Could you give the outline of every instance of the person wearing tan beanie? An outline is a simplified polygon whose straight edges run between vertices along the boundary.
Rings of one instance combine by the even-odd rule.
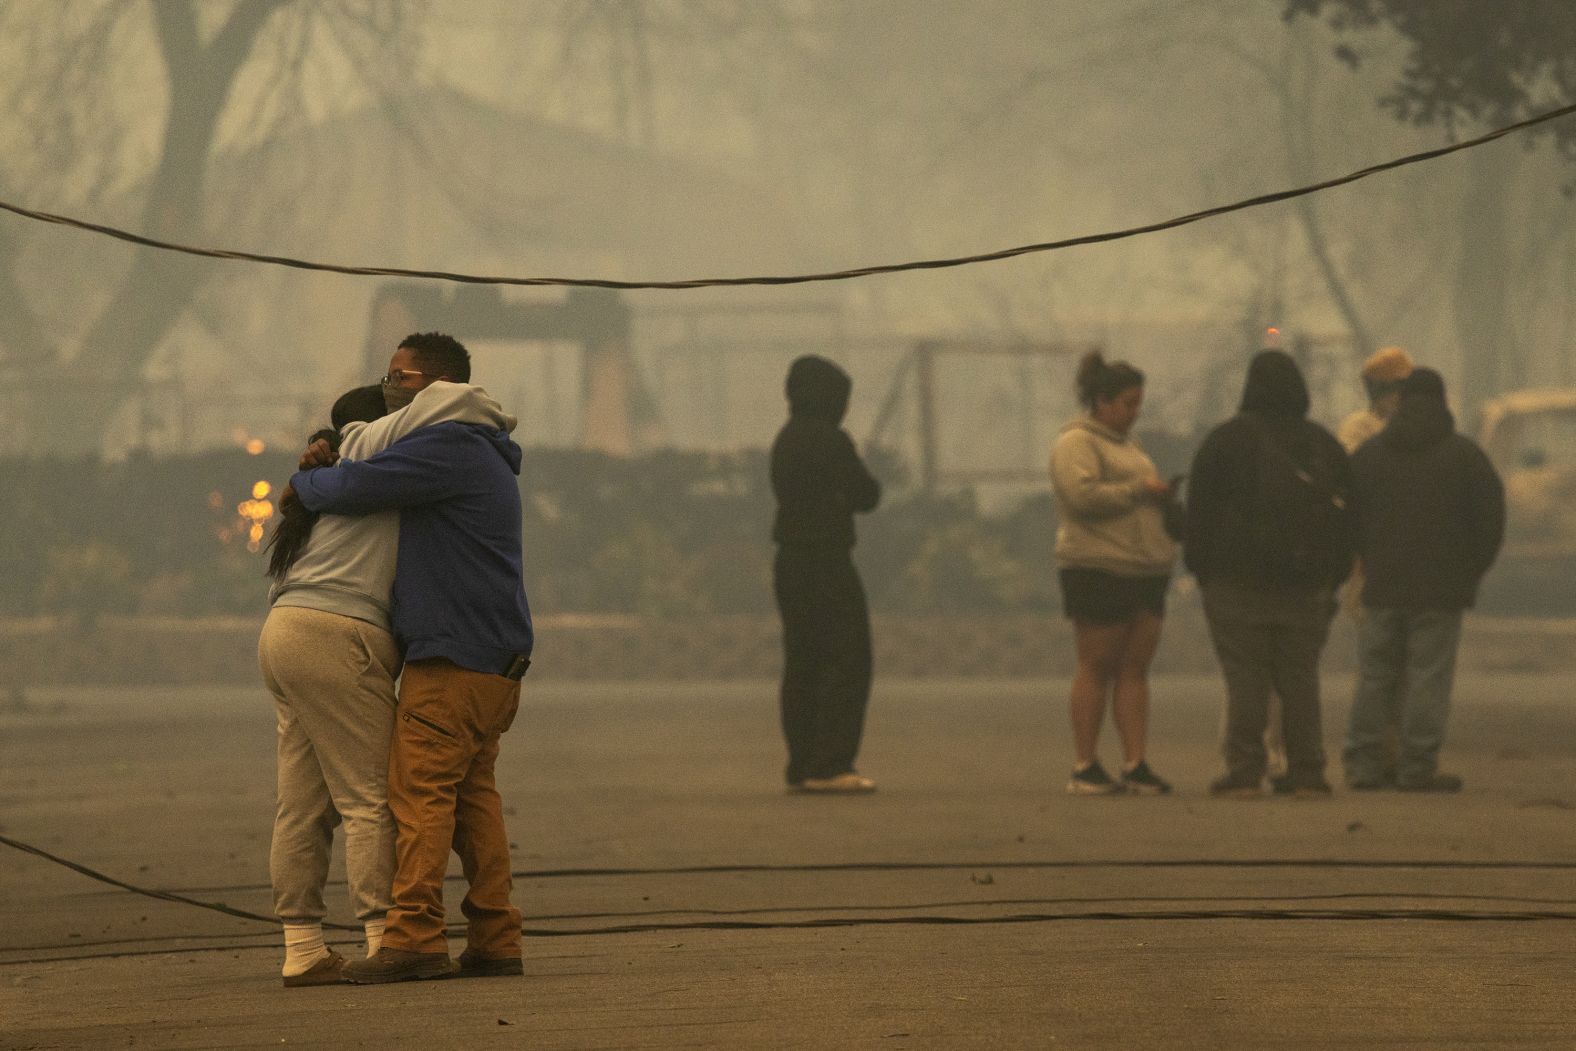
[[[1399,406],[1402,385],[1417,367],[1406,350],[1398,346],[1387,346],[1372,354],[1363,364],[1361,374],[1370,402],[1369,407],[1349,415],[1337,428],[1337,437],[1349,455],[1383,431]],[[1364,586],[1364,573],[1360,558],[1349,580],[1341,591],[1340,602],[1343,609],[1355,619],[1361,620],[1363,613],[1361,598]],[[1399,750],[1400,733],[1399,712],[1393,714],[1382,749],[1384,756],[1383,777],[1393,781]],[[1276,729],[1272,719],[1271,733]]]
[[[1415,364],[1408,352],[1399,346],[1389,346],[1377,351],[1364,362],[1361,373],[1370,401],[1369,407],[1351,414],[1338,426],[1337,437],[1349,455],[1365,442],[1379,433],[1395,412],[1399,402],[1401,384],[1413,371]]]

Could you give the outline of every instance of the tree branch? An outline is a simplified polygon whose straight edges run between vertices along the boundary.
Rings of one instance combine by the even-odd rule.
[[[201,45],[194,8],[188,2],[169,2],[165,0],[150,0],[154,15],[154,21],[163,59],[167,69],[172,71],[191,56],[201,53]]]
[[[242,0],[235,8],[227,21],[205,48],[205,58],[210,76],[214,76],[227,86],[233,79],[233,74],[251,53],[256,38],[274,12],[292,0]]]
[[[15,240],[8,238],[0,240],[0,317],[6,317],[6,324],[0,331],[0,344],[7,348],[6,359],[13,364],[53,362],[57,358],[58,348],[46,335],[17,278],[17,244]]]

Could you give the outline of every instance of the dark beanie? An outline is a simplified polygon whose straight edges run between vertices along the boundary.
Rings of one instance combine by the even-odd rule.
[[[1310,406],[1309,392],[1301,372],[1293,358],[1279,349],[1266,349],[1255,355],[1249,366],[1240,409],[1272,417],[1304,417]]]
[[[792,414],[816,418],[839,425],[846,414],[851,392],[852,382],[847,373],[834,362],[816,355],[806,355],[794,360],[786,378],[786,392]]]
[[[1446,400],[1446,388],[1441,374],[1435,370],[1425,367],[1415,369],[1400,385],[1400,393],[1402,400],[1417,398],[1426,398],[1442,402]]]
[[[334,402],[331,412],[332,425],[335,430],[343,430],[348,423],[356,421],[369,422],[380,418],[388,413],[380,383],[351,389]]]

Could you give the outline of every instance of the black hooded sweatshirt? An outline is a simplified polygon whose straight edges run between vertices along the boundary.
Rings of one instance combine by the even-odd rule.
[[[1295,362],[1283,352],[1269,349],[1256,355],[1250,364],[1239,413],[1210,431],[1195,456],[1188,482],[1184,564],[1202,585],[1226,583],[1258,589],[1331,588],[1338,586],[1351,572],[1355,542],[1354,519],[1349,509],[1350,465],[1342,446],[1326,429],[1305,418],[1310,402],[1307,387]],[[1332,523],[1317,536],[1294,536],[1292,530],[1266,529],[1265,487],[1261,485],[1260,470],[1295,470],[1314,476],[1332,497]],[[1266,441],[1285,453],[1277,462]],[[1289,563],[1303,568],[1286,570]]]
[[[1353,454],[1354,499],[1359,519],[1361,557],[1366,578],[1362,603],[1375,608],[1458,610],[1473,605],[1478,585],[1498,554],[1505,531],[1504,486],[1485,453],[1472,441],[1457,433],[1442,391],[1437,394],[1406,395],[1387,427]]]
[[[847,374],[832,361],[814,355],[798,358],[789,369],[786,386],[791,416],[776,438],[770,453],[770,478],[778,506],[772,537],[777,544],[851,549],[856,541],[852,514],[874,510],[880,499],[880,487],[860,459],[851,438],[840,427],[847,410],[852,384]]]

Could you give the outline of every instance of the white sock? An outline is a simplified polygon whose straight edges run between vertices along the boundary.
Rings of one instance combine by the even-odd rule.
[[[386,920],[378,919],[364,924],[367,952],[369,958],[377,954],[386,926]]]
[[[306,924],[285,924],[284,931],[286,955],[282,972],[283,977],[293,977],[304,973],[320,960],[329,956],[329,951],[324,942],[321,923]]]

